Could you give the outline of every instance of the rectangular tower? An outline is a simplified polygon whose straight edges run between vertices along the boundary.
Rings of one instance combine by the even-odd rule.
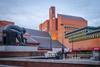
[[[49,21],[49,27],[50,27],[49,31],[53,40],[56,40],[57,38],[56,26],[57,26],[56,22],[56,18],[55,13],[56,15],[55,10],[55,6],[54,8],[53,6],[49,8],[49,19],[50,23]]]

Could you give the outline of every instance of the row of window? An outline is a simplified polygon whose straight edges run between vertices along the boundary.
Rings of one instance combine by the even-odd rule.
[[[74,35],[84,35],[84,33],[87,34],[85,33],[89,33],[95,30],[89,29],[82,29],[84,30],[80,30],[67,35],[64,36],[69,37],[70,37]],[[98,30],[99,30],[99,29],[98,28]]]
[[[84,40],[97,38],[100,38],[100,31],[99,33],[95,33],[87,35],[75,37],[69,37],[69,41],[71,42]]]
[[[68,37],[75,35],[84,35],[82,34],[86,33],[86,29],[76,32],[66,35]]]

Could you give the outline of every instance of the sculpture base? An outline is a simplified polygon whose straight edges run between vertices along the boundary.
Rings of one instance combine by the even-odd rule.
[[[10,46],[6,45],[8,46],[0,46],[0,51],[5,51],[3,52],[7,51],[5,52],[10,51],[14,52],[19,51],[37,51],[38,50],[38,46],[18,46],[8,45]]]
[[[0,57],[20,57],[33,56],[35,52],[38,52],[38,46],[0,46]]]

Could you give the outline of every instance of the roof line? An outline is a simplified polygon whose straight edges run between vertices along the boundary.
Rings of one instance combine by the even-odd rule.
[[[46,37],[36,36],[30,36],[32,37],[36,37],[40,38],[51,39],[50,37]]]
[[[86,20],[82,17],[69,15],[59,14],[60,13],[56,14],[59,16],[63,16],[69,18],[80,20],[81,19],[86,21],[88,20]]]

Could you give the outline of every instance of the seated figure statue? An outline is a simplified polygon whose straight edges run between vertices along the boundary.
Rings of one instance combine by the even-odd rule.
[[[24,41],[23,34],[25,34],[26,31],[25,28],[20,27],[16,25],[9,25],[5,27],[3,31],[4,35],[3,37],[4,39],[4,44],[8,45],[12,45],[16,44],[16,37],[17,39],[18,40],[20,45],[24,45]]]

